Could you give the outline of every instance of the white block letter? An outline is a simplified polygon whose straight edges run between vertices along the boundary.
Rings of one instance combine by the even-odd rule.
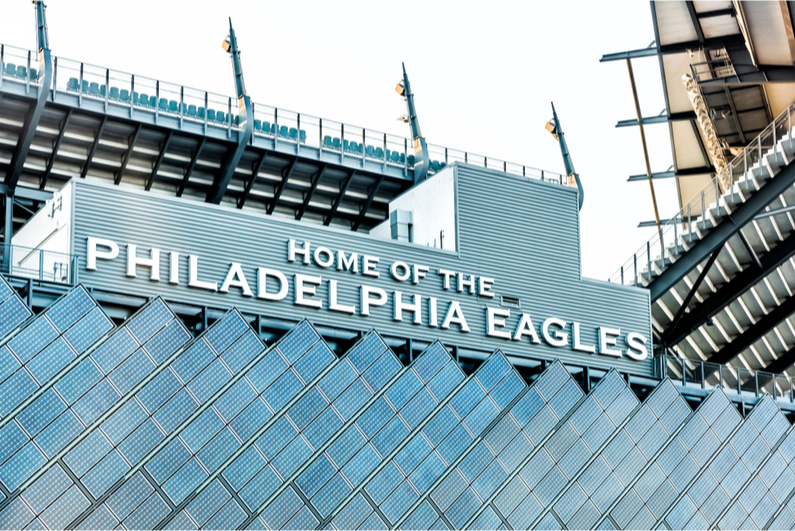
[[[387,295],[385,291],[380,288],[363,285],[361,287],[361,316],[370,316],[370,306],[383,306],[387,301]],[[377,295],[377,298],[374,298],[373,295]]]
[[[198,281],[198,255],[189,255],[189,287],[193,287],[213,291],[217,291],[217,282]]]
[[[253,294],[242,270],[242,267],[240,263],[231,263],[231,264],[225,279],[219,291],[223,293],[227,293],[230,287],[237,287],[242,289],[242,294],[247,297],[252,297]]]
[[[505,318],[510,318],[510,310],[497,308],[487,307],[487,336],[497,337],[510,340],[511,338],[511,333],[506,330],[496,330],[496,327],[503,328],[505,327]]]
[[[87,237],[87,270],[97,270],[96,261],[97,258],[108,260],[116,259],[119,253],[119,247],[115,242],[108,240],[91,237]],[[105,251],[101,251],[96,248],[100,246],[107,248]]]
[[[320,300],[316,300],[307,298],[316,295],[316,286],[320,285],[322,281],[322,277],[299,274],[295,273],[295,304],[305,306],[321,309],[324,303]]]
[[[284,299],[288,292],[288,280],[284,274],[277,270],[260,267],[258,270],[258,293],[257,297],[261,299],[276,301]],[[268,293],[267,288],[267,280],[268,276],[275,278],[279,283],[279,289],[277,293]]]

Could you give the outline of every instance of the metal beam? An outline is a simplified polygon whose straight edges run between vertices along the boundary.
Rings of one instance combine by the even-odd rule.
[[[661,179],[709,174],[714,174],[715,170],[713,166],[703,166],[705,167],[688,168],[680,169],[676,171],[671,170],[663,172],[652,173],[651,177],[656,180]],[[628,182],[647,181],[649,177],[645,174],[638,174],[636,175],[632,175],[628,178]]]
[[[267,214],[272,214],[286,186],[286,184],[290,177],[297,163],[298,159],[296,156],[291,162],[286,170],[282,171],[282,179],[277,188],[274,194],[274,196],[271,202],[267,208]]]
[[[743,351],[777,326],[795,311],[795,296],[788,299],[781,304],[748,328],[738,336],[734,338],[715,354],[707,360],[712,363],[725,364],[732,360]]]
[[[691,288],[682,303],[679,310],[670,324],[668,331],[671,332],[675,331],[681,319],[685,313],[689,305],[715,261],[720,253],[721,249],[716,249],[711,255],[702,269],[696,281]],[[663,347],[666,348],[665,343]]]
[[[789,349],[783,354],[762,369],[766,372],[777,373],[782,373],[785,371],[795,363],[795,347]]]
[[[671,107],[668,95],[668,88],[665,73],[665,63],[663,59],[663,48],[660,43],[660,34],[656,10],[656,5],[653,0],[650,4],[656,46],[659,53],[657,57],[661,75],[661,81],[665,106],[665,111],[668,116],[671,116]],[[669,139],[672,157],[673,167],[675,172],[679,170],[677,159],[676,144],[674,137],[673,125],[670,121],[668,125]],[[680,179],[675,177],[676,192],[680,210],[683,208]]]
[[[686,275],[707,258],[715,249],[720,247],[743,226],[750,221],[774,200],[795,183],[795,163],[783,168],[756,193],[740,206],[718,226],[711,231],[692,248],[664,271],[660,276],[653,280],[649,286],[651,301],[654,302],[667,292]]]
[[[51,92],[53,72],[52,60],[47,39],[46,23],[44,19],[44,5],[40,2],[36,4],[37,12],[37,48],[40,58],[39,69],[44,62],[44,74],[38,87],[37,97],[25,117],[22,130],[18,139],[5,179],[5,183],[12,191],[17,186],[40,120],[45,108],[46,102]]]
[[[637,120],[639,124],[639,130],[647,177],[653,206],[653,210],[660,241],[662,242],[663,239],[659,213],[654,184],[651,176],[652,174],[645,133],[638,95],[631,60],[627,58],[626,62]]]
[[[39,188],[43,190],[46,187],[54,162],[57,153],[72,115],[73,110],[70,107],[60,127],[59,133],[53,145],[52,153],[47,165],[45,172],[40,182]]]
[[[652,220],[650,221],[643,221],[639,222],[637,228],[646,228],[655,227],[657,226],[657,222]],[[671,220],[672,219],[661,219],[660,224],[664,225],[668,224]]]
[[[155,164],[145,187],[146,192],[150,190],[153,184],[154,180],[170,143],[173,135],[173,131],[169,129],[167,136],[161,149]]]
[[[381,185],[383,181],[385,176],[382,174],[372,188],[364,205],[360,212],[359,216],[352,226],[352,231],[357,231],[359,227],[364,220],[367,212],[371,205],[377,192]]]
[[[52,198],[53,194],[54,193],[38,189],[29,188],[22,186],[18,186],[12,191],[15,198],[25,199],[42,202]],[[0,196],[9,194],[11,190],[7,185],[0,183]]]
[[[197,162],[199,156],[204,146],[206,141],[206,137],[202,137],[187,169],[186,170],[182,183],[181,183],[176,195],[177,197],[181,197],[183,194],[192,172]]]
[[[742,144],[746,145],[748,143],[744,132],[742,128],[740,120],[736,109],[731,90],[729,87],[723,87],[729,104],[732,117],[741,140]]]
[[[341,188],[338,196],[335,201],[329,214],[324,222],[324,225],[329,226],[331,222],[339,207],[347,190],[357,172],[354,169],[348,176],[345,180]]]
[[[795,233],[785,239],[760,259],[761,266],[751,267],[746,268],[704,301],[685,315],[675,330],[669,329],[662,334],[662,339],[670,346],[676,345],[694,331],[705,324],[712,317],[738,298],[749,289],[760,282],[768,275],[792,257],[795,253]]]
[[[316,172],[312,179],[310,190],[308,191],[303,203],[296,215],[296,220],[301,220],[316,190],[318,185],[324,174],[328,165],[324,164],[318,172]]]
[[[600,62],[607,62],[661,55],[677,54],[699,49],[703,46],[705,48],[728,46],[744,42],[740,34],[730,35],[711,38],[705,38],[703,43],[696,40],[646,48],[608,54],[603,55],[600,59]],[[699,18],[706,18],[709,16],[718,16],[731,13],[720,10],[716,10],[712,12],[699,14]],[[655,33],[657,33],[657,25],[655,19]],[[653,13],[653,19],[657,15]],[[658,38],[655,43],[659,41]]]
[[[264,151],[254,165],[252,169],[252,173],[246,185],[243,193],[239,199],[238,198],[237,208],[242,209],[248,196],[250,193],[256,180],[258,174],[264,162],[267,157],[268,152]]]
[[[127,166],[136,142],[140,133],[142,126],[140,123],[136,127],[135,131],[130,140],[128,147],[123,156],[122,163],[120,168],[116,174],[114,180],[114,184],[118,185],[121,181],[123,173],[126,169]]]
[[[642,120],[643,125],[648,125],[679,121],[691,121],[696,120],[696,115],[694,111],[684,111],[686,112],[675,113],[668,115],[661,115],[649,117],[643,117]],[[615,127],[618,128],[624,127],[637,126],[639,123],[637,119],[627,119],[618,121]]]
[[[103,115],[101,123],[94,140],[89,151],[87,158],[82,170],[81,174],[81,178],[85,178],[91,162],[95,154],[102,133],[107,122],[107,115]]]
[[[705,39],[704,36],[703,30],[692,0],[685,1],[685,3],[693,25],[696,32],[699,43],[703,45]]]

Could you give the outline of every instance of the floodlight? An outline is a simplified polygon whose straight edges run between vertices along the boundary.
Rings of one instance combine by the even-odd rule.
[[[395,91],[401,96],[405,96],[405,90],[404,83],[401,79],[395,88]]]
[[[410,123],[410,120],[408,115],[407,114],[403,114],[397,118],[398,121],[402,121],[404,123]]]
[[[548,123],[546,124],[545,129],[551,133],[556,140],[558,139],[557,130],[557,125],[555,122],[554,118],[550,119]]]
[[[223,42],[222,47],[226,52],[231,53],[231,41],[229,36],[227,36]]]

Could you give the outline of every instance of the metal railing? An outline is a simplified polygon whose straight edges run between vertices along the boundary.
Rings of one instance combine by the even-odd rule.
[[[675,259],[675,255],[685,251],[689,243],[698,239],[696,232],[711,228],[713,224],[709,211],[715,209],[717,216],[725,215],[727,203],[736,203],[745,201],[734,187],[725,193],[721,191],[719,176],[715,176],[673,216],[636,252],[608,279],[610,282],[631,285],[645,285],[650,281]],[[795,146],[795,140],[787,133],[792,130],[792,119],[795,112],[795,104],[792,104],[772,122],[729,163],[729,179],[732,184],[755,178],[765,170],[759,162],[771,149],[773,154],[777,153],[779,140],[786,138],[791,148]]]
[[[729,58],[723,58],[697,63],[690,64],[691,71],[694,79],[699,83],[736,76],[736,73],[732,63]]]
[[[84,99],[103,102],[106,110],[110,105],[128,107],[131,119],[138,113],[154,114],[156,120],[162,115],[203,125],[205,129],[226,130],[228,136],[242,126],[238,113],[236,98],[58,57],[53,57],[54,74],[52,83],[53,99],[60,91],[77,95],[79,106]],[[402,168],[406,171],[413,166],[413,141],[406,138],[262,104],[253,103],[254,136],[271,139],[276,144],[291,144],[298,153],[305,148],[338,153],[341,159],[350,158],[364,161],[381,163],[385,167]],[[479,165],[488,168],[565,185],[567,181],[564,175],[517,163],[512,163],[441,146],[428,144],[432,174],[455,161]],[[0,65],[4,73],[0,77],[0,88],[4,81],[37,85],[40,80],[30,75],[31,56],[34,68],[38,67],[36,52],[0,44]],[[10,63],[16,67],[13,75],[5,75],[5,69]],[[19,76],[17,70],[20,65],[26,65],[26,76]]]
[[[654,369],[657,376],[662,378],[668,377],[681,386],[708,390],[720,387],[728,394],[748,398],[757,398],[766,394],[776,400],[793,403],[793,390],[795,390],[795,380],[785,374],[775,374],[763,371],[754,371],[739,367],[734,367],[698,360],[684,358],[668,354],[658,354],[654,361]]]
[[[14,245],[0,245],[0,273],[7,275],[74,285],[78,283],[78,274],[79,256],[41,249],[36,249]]]

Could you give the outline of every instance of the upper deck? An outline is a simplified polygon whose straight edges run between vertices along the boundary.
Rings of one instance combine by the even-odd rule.
[[[14,224],[21,225],[47,194],[36,194],[27,189],[56,190],[70,178],[92,176],[118,183],[203,200],[219,198],[220,202],[289,218],[366,231],[387,218],[389,201],[413,185],[413,143],[409,139],[335,121],[254,103],[254,132],[231,176],[224,174],[224,166],[238,146],[245,124],[238,115],[236,98],[54,56],[51,87],[32,142],[17,175],[10,173],[43,86],[35,52],[0,44],[0,173],[7,193],[18,185]],[[565,182],[560,174],[429,143],[430,174],[456,161],[552,182]]]

